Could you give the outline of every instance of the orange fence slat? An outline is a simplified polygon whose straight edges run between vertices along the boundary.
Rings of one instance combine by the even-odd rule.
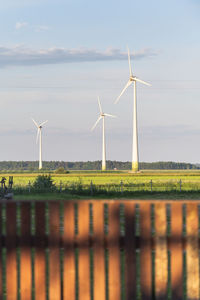
[[[198,238],[199,219],[198,216],[198,208],[197,204],[187,204],[186,218],[187,232],[187,246],[186,250],[187,250],[186,254],[187,268],[187,299],[190,299],[195,300],[199,299],[199,259]]]
[[[64,299],[67,300],[75,300],[75,270],[76,272],[75,265],[74,239],[75,225],[75,217],[74,206],[74,202],[67,202],[65,203],[64,204],[64,234],[63,238],[64,250],[64,265],[63,286],[63,291]]]
[[[120,272],[120,224],[119,203],[112,203],[110,204],[109,205],[109,231],[108,238],[109,260],[109,268],[108,266],[109,274],[109,279],[108,277],[109,286],[108,291],[109,289],[109,299],[112,300],[120,300],[121,298],[121,293]]]
[[[171,231],[170,240],[171,262],[171,285],[172,293],[171,291],[172,299],[173,300],[179,300],[183,299],[183,255],[182,234],[183,225],[182,210],[183,208],[182,203],[173,203],[171,206]]]
[[[4,299],[3,298],[3,287],[2,280],[3,278],[2,279],[3,275],[2,262],[2,221],[3,223],[2,216],[2,206],[0,203],[0,300]]]
[[[60,211],[59,202],[50,202],[49,205],[49,297],[50,299],[59,300],[61,299],[61,284],[60,263]]]
[[[30,203],[22,203],[21,206],[21,226],[20,247],[20,288],[21,300],[24,300],[31,299],[32,284],[31,269],[31,230],[30,226],[31,218],[31,210]]]
[[[140,267],[141,289],[142,299],[144,300],[148,300],[152,299],[152,260],[151,249],[152,251],[151,244],[151,204],[149,203],[144,203],[146,204],[141,203],[140,206],[140,242]]]
[[[36,224],[35,245],[35,299],[40,300],[45,300],[46,298],[46,268],[45,253],[45,249],[46,245],[45,244],[46,240],[45,231],[45,203],[36,203],[35,206],[35,218]]]
[[[79,253],[78,264],[79,296],[79,300],[89,300],[90,298],[90,262],[89,241],[89,203],[86,201],[80,201],[78,204],[78,243]]]
[[[136,264],[135,233],[135,204],[133,203],[126,203],[125,206],[125,282],[126,300],[136,299]]]
[[[93,204],[93,235],[94,243],[93,247],[94,255],[94,300],[105,300],[106,295],[105,280],[105,258],[104,237],[104,204],[100,202],[97,202]]]
[[[166,205],[167,204],[159,202],[161,203],[155,204],[155,226],[156,234],[155,255],[156,255],[155,260],[155,287],[156,299],[159,300],[163,300],[167,299],[167,293],[168,271],[168,265],[167,244],[167,228],[166,209]]]
[[[16,250],[16,203],[7,203],[6,206],[6,286],[7,300],[13,300],[17,299],[17,271]]]

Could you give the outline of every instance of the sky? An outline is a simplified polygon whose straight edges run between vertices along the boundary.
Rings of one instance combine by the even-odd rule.
[[[140,161],[170,161],[200,163],[200,53],[200,2],[196,0],[174,0],[162,1],[156,0],[126,1],[112,0],[108,1],[52,0],[8,0],[0,2],[0,154],[0,160],[38,160],[38,145],[36,145],[36,128],[31,119],[34,118],[38,123],[48,120],[43,129],[43,160],[85,161],[102,159],[102,126],[100,122],[93,132],[92,127],[99,115],[97,98],[99,95],[104,112],[116,115],[116,119],[106,118],[106,136],[107,160],[131,161],[132,139],[133,92],[130,87],[115,106],[114,103],[129,78],[127,54],[127,45],[130,49],[133,74],[152,84],[152,87],[137,84],[137,101]]]

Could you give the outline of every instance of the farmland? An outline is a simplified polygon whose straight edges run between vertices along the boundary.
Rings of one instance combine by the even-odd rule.
[[[51,174],[52,178],[56,184],[60,184],[60,180],[64,184],[81,181],[83,185],[91,183],[91,180],[95,185],[114,184],[120,184],[121,180],[125,183],[146,183],[152,180],[156,183],[160,182],[164,184],[167,182],[176,182],[181,180],[188,183],[200,184],[200,170],[193,171],[187,170],[189,171],[162,171],[142,171],[136,174],[127,171],[121,172],[83,172],[72,172],[68,174]],[[36,180],[34,179],[41,173],[25,173],[11,174],[5,173],[7,174],[1,174],[0,176],[8,179],[9,175],[14,177],[14,186],[24,186],[28,185],[29,181],[32,183]]]
[[[85,196],[107,193],[108,196],[117,196],[118,194],[130,197],[133,192],[146,193],[147,195],[154,192],[162,192],[160,193],[169,192],[194,192],[196,193],[200,191],[200,170],[170,171],[147,171],[145,170],[135,174],[127,171],[117,172],[100,172],[78,171],[67,174],[50,174],[57,191],[68,192],[71,194],[80,195],[85,194]],[[20,173],[22,174],[1,174],[2,178],[4,176],[8,179],[9,176],[13,176],[14,182],[13,189],[14,187],[15,194],[23,193],[27,191],[31,192],[32,187],[36,179],[39,174],[34,173],[26,174]]]

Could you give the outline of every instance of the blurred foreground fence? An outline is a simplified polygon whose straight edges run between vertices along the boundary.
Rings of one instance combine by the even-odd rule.
[[[45,299],[56,300],[66,299],[73,300],[100,300],[167,299],[182,299],[195,300],[199,299],[199,202],[184,201],[184,202],[116,200],[103,201],[91,200],[80,200],[82,201],[48,202],[28,203],[24,202],[0,203],[0,225],[1,229],[0,248],[1,253],[0,268],[0,299],[14,300],[18,299],[25,300],[32,299],[41,300]]]

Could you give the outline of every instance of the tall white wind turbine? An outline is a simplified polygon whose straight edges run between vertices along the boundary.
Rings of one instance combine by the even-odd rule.
[[[37,142],[38,144],[38,138],[39,140],[39,169],[42,169],[42,127],[46,122],[47,124],[48,120],[45,121],[40,124],[38,124],[33,118],[32,120],[37,128],[36,144]]]
[[[137,110],[136,91],[136,82],[138,82],[148,86],[150,86],[152,85],[140,79],[133,75],[131,65],[129,48],[128,50],[128,59],[130,76],[128,81],[124,88],[118,97],[115,102],[115,105],[119,100],[120,98],[128,87],[132,84],[133,84],[133,135],[132,154],[132,170],[133,172],[137,172],[139,169],[138,147],[138,138],[137,119]]]
[[[117,117],[115,116],[110,114],[104,113],[103,113],[99,97],[98,96],[98,101],[100,113],[99,117],[92,128],[91,131],[94,130],[94,129],[98,123],[101,119],[103,120],[102,135],[102,171],[105,171],[106,169],[106,151],[105,134],[105,118],[106,116],[111,117]]]

